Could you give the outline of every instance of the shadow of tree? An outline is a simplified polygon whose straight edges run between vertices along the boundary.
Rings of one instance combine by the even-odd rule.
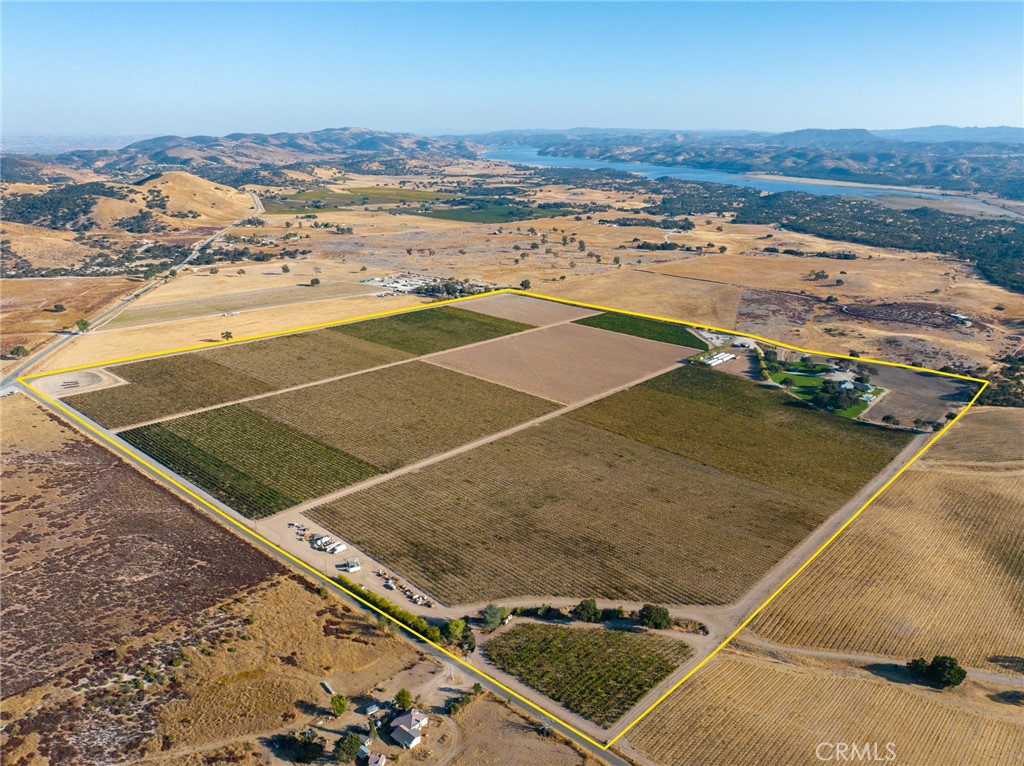
[[[988,657],[988,661],[993,663],[1007,670],[1018,673],[1024,674],[1024,657],[1011,655],[995,655]]]
[[[990,699],[999,703],[1017,706],[1024,707],[1024,692],[1012,690],[996,693],[988,695]]]

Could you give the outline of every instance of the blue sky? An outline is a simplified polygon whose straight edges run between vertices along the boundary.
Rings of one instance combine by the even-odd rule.
[[[1023,124],[1024,106],[1024,6],[1020,3],[826,2],[760,3],[463,3],[451,5],[419,3],[119,3],[25,4],[3,3],[3,127],[6,134],[176,134],[296,131],[353,125],[430,134],[535,127],[613,127],[794,129],[804,127],[902,127],[945,123],[961,125]]]

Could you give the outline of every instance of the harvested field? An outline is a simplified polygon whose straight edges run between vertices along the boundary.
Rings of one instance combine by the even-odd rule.
[[[992,463],[1024,462],[1024,440],[1020,437],[1024,429],[1024,410],[1004,407],[974,407],[929,450],[926,456],[929,463],[985,462]]]
[[[410,358],[406,353],[357,338],[319,330],[234,345],[203,352],[207,358],[244,376],[254,378],[276,388],[308,383]]]
[[[697,352],[678,346],[609,332],[576,324],[563,324],[520,335],[513,335],[484,345],[450,351],[430,359],[432,363],[564,404],[574,403],[630,383],[681,361]]]
[[[961,466],[944,462],[951,454],[948,446],[935,462],[930,452],[898,479],[871,507],[752,623],[752,630],[771,641],[799,646],[901,657],[950,653],[966,666],[1024,675],[1024,518],[1024,472],[1017,463],[971,463]],[[960,442],[952,451],[976,441],[972,432],[976,418],[971,411],[953,430]],[[1012,434],[1024,429],[1024,412],[1004,413]],[[980,413],[978,437],[990,435],[990,411]],[[994,458],[992,443],[967,459],[974,460],[987,453]],[[1019,456],[1019,447],[1008,442],[1004,456]]]
[[[459,307],[492,316],[536,326],[542,326],[562,322],[571,321],[596,314],[597,312],[587,309],[561,303],[510,293],[486,296],[462,303]]]
[[[677,454],[734,475],[820,504],[824,516],[835,510],[884,467],[909,443],[910,434],[856,423],[825,413],[807,409],[780,390],[752,384],[747,380],[698,365],[688,365],[570,413],[570,417]]]
[[[885,760],[887,743],[895,743],[895,763],[917,766],[958,766],[965,763],[1010,766],[1024,759],[1024,720],[1014,705],[994,701],[1002,689],[969,681],[956,690],[943,692],[906,683],[897,683],[864,670],[850,668],[816,669],[745,657],[726,651],[651,712],[628,735],[629,742],[645,756],[664,766],[690,766],[697,763],[754,766],[819,762],[814,752],[820,743],[878,743],[878,759]],[[835,760],[834,749],[821,751]]]
[[[237,292],[224,295],[163,302],[136,306],[126,310],[110,321],[106,326],[110,328],[128,327],[232,312],[358,295],[373,294],[373,289],[364,284],[344,282],[325,282],[313,288],[306,284],[293,284],[289,286],[244,292]]]
[[[242,405],[232,405],[122,432],[122,438],[212,494],[230,507],[250,518],[261,518],[377,474],[374,467],[355,457],[320,442],[306,434]]]
[[[675,670],[690,654],[689,646],[681,641],[650,633],[635,633],[603,628],[581,628],[525,623],[516,626],[487,641],[485,651],[487,658],[500,668],[574,712],[604,727],[614,723],[649,691]]]
[[[202,611],[239,590],[248,588],[281,571],[281,567],[148,479],[98,445],[82,437],[23,396],[10,396],[0,400],[3,419],[4,587],[2,644],[3,695],[19,693],[98,653],[113,649],[123,640]]]
[[[444,603],[455,604],[517,596],[599,597],[674,603],[726,603],[736,598],[828,514],[820,504],[709,468],[671,453],[562,417],[310,510],[309,516],[418,584]]]
[[[528,329],[530,325],[449,306],[426,310],[414,311],[335,327],[331,330],[403,351],[415,355],[422,355],[495,338]]]
[[[338,322],[376,312],[421,304],[424,300],[418,296],[401,295],[384,300],[370,296],[358,296],[317,301],[245,311],[233,317],[209,316],[150,325],[90,331],[48,357],[41,366],[41,371],[88,365],[101,365],[113,359],[158,352],[201,344],[209,348],[216,348],[222,345],[219,339],[222,332],[229,331],[237,338],[250,337],[275,332],[292,332],[297,328],[322,324],[328,321]]]
[[[500,431],[555,409],[555,405],[531,396],[422,362],[412,362],[250,402],[247,406],[386,471],[453,448],[488,434]]]
[[[107,368],[131,384],[107,388],[68,397],[68,404],[107,428],[117,428],[172,415],[176,413],[213,405],[273,390],[272,385],[218,364],[204,353],[187,353],[136,362]]]
[[[707,351],[708,344],[694,335],[685,326],[617,313],[608,312],[577,320],[576,324],[597,328],[647,339]]]

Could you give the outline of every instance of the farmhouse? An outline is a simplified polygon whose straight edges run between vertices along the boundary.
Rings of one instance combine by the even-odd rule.
[[[422,730],[426,728],[429,722],[428,716],[414,707],[407,712],[395,718],[391,724],[392,728],[391,735],[397,743],[406,748],[412,748],[419,744],[421,740]]]

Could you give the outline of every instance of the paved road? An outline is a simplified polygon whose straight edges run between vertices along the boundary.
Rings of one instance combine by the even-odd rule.
[[[28,358],[0,381],[0,388],[5,388],[15,382],[17,378],[45,358],[81,334],[77,332],[69,332]],[[89,320],[92,329],[97,328],[111,319],[138,298],[153,289],[165,283],[169,277],[165,276],[150,282],[115,305]],[[187,265],[199,254],[200,250],[239,225],[241,221],[263,212],[263,205],[254,193],[249,192],[254,208],[232,224],[192,246],[192,252],[173,269],[178,270]]]

